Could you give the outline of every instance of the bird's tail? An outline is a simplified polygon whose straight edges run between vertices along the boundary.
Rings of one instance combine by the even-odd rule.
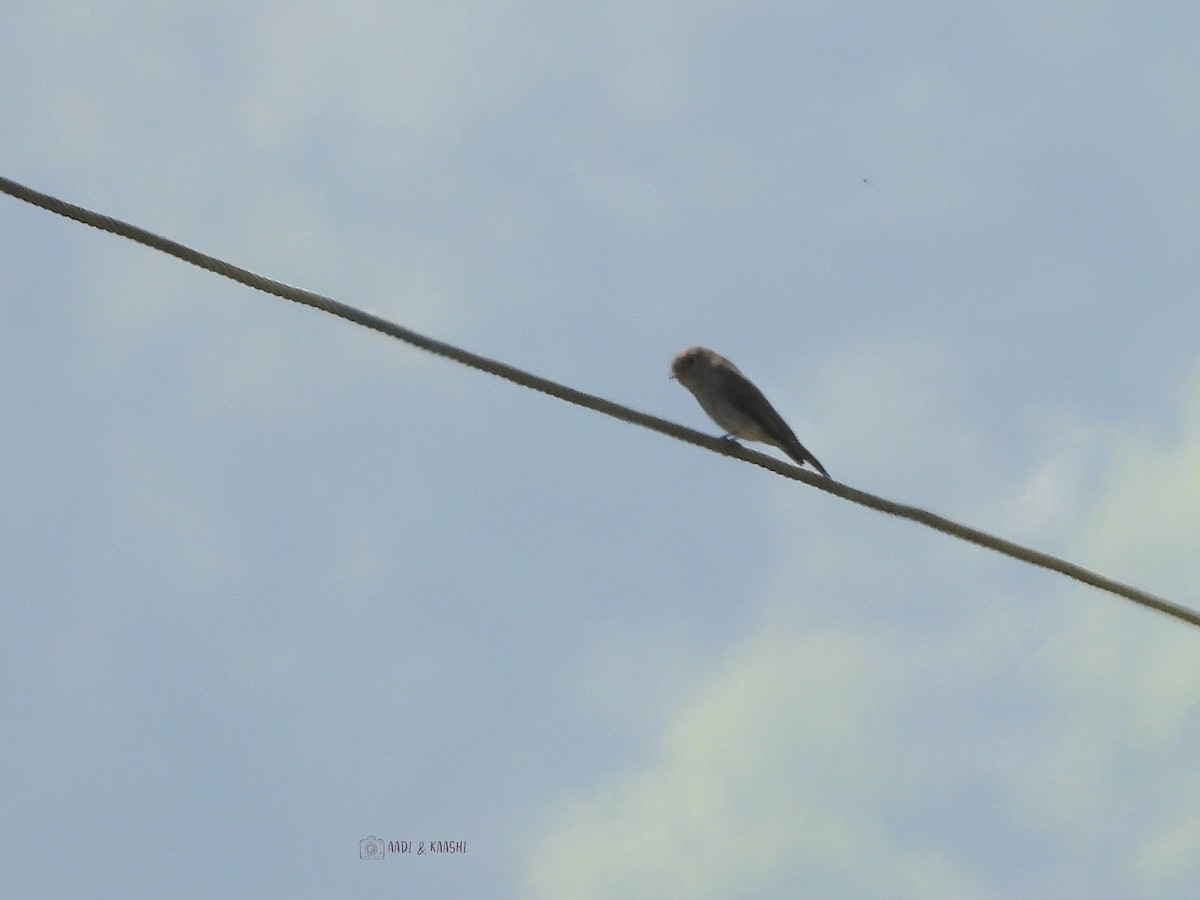
[[[823,466],[799,441],[795,441],[794,445],[785,449],[789,456],[796,462],[802,466],[806,463],[810,465],[826,478],[830,477],[828,472]]]

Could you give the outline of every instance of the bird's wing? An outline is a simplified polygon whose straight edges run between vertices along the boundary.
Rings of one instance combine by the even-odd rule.
[[[766,398],[759,388],[737,370],[721,370],[722,385],[727,395],[739,409],[745,411],[754,410],[758,413],[755,417],[763,430],[782,447],[790,440],[795,443],[796,439],[790,428]]]
[[[828,473],[814,455],[801,444],[790,427],[753,383],[735,370],[721,370],[722,385],[730,398],[741,410],[757,410],[756,420],[763,431],[774,445],[785,451],[796,463],[803,465],[806,461],[828,478]]]

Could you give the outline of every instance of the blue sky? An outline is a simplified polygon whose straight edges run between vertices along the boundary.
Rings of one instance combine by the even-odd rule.
[[[2,882],[19,896],[826,897],[1195,897],[1200,878],[1200,634],[1171,619],[735,462],[481,375],[7,199],[0,200],[0,518]],[[1200,12],[1165,3],[815,4],[62,3],[17,0],[0,35],[3,175],[475,351],[688,425],[716,431],[667,371],[679,348],[707,344],[737,362],[837,479],[995,531],[1192,607],[1200,509],[1200,56]],[[467,854],[358,858],[366,838],[466,841]]]

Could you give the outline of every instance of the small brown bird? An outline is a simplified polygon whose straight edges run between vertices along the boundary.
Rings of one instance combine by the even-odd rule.
[[[751,382],[728,360],[711,350],[703,347],[693,347],[680,352],[674,359],[671,368],[672,376],[691,392],[711,419],[727,432],[726,438],[738,438],[770,444],[782,450],[799,465],[807,463],[827,478],[829,474],[822,465],[798,440],[790,428],[757,387]]]

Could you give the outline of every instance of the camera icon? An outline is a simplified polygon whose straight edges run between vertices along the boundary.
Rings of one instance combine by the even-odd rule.
[[[386,851],[386,842],[373,836],[370,836],[359,841],[360,855],[360,859],[384,859]]]

